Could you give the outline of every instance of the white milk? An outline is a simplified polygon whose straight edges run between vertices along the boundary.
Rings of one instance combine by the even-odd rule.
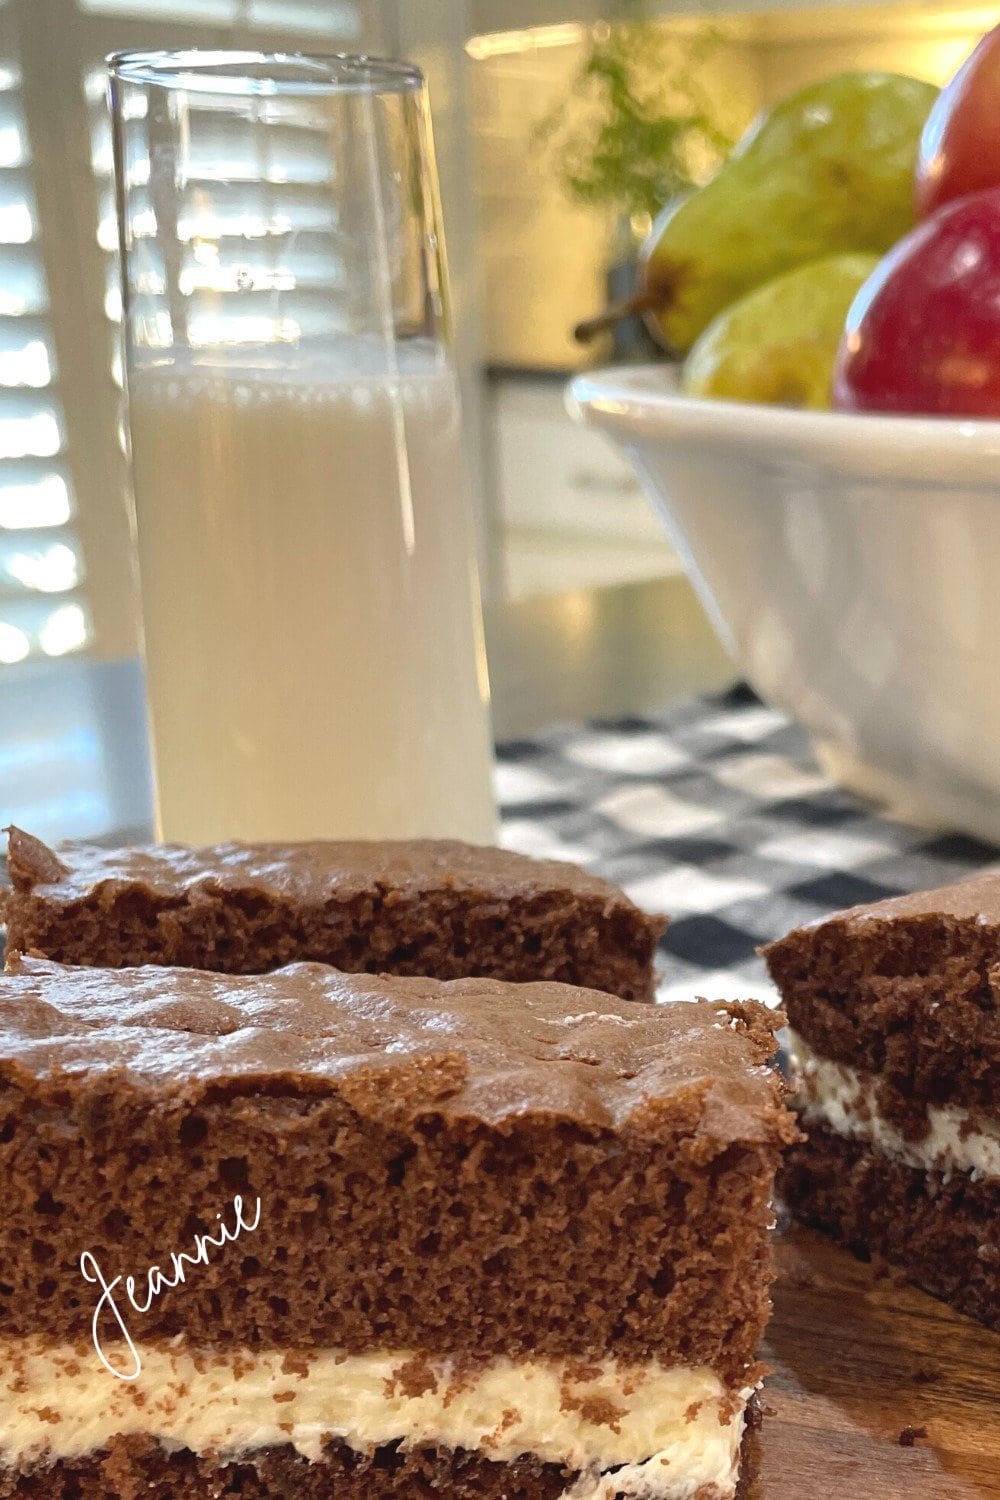
[[[486,671],[453,376],[446,370],[412,360],[404,376],[344,376],[329,360],[305,371],[288,365],[242,369],[139,369],[130,378],[130,423],[149,692],[161,837],[188,843],[240,838],[457,836],[484,843],[495,837]]]

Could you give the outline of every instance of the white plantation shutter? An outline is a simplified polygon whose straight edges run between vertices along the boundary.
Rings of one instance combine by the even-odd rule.
[[[207,313],[194,296],[189,314],[192,337],[208,343],[232,331],[225,309],[226,292],[236,292],[249,273],[259,294],[260,312],[256,314],[245,291],[240,294],[241,320],[274,322],[272,291],[295,287],[281,297],[281,316],[306,334],[328,322],[331,301],[345,285],[345,267],[330,258],[330,232],[333,209],[328,191],[331,171],[327,133],[321,120],[312,125],[289,122],[269,129],[268,150],[280,155],[280,168],[270,172],[268,161],[248,156],[244,131],[232,128],[225,106],[212,121],[210,148],[205,121],[199,127],[200,149],[189,165],[189,182],[195,182],[202,170],[213,208],[184,226],[186,250],[180,278],[187,291],[196,294],[200,288],[212,294]],[[105,316],[116,326],[121,315],[110,131],[105,100],[103,70],[97,70],[86,79],[91,123],[92,165],[98,192],[98,244],[105,253]],[[267,221],[283,220],[295,235],[278,242],[264,231]],[[120,385],[117,326],[112,341],[113,376]],[[224,165],[232,181],[221,186],[215,176]],[[149,162],[134,160],[131,169],[141,177]]]
[[[21,97],[22,70],[11,41],[9,11],[0,11],[0,668],[36,658],[55,658],[86,647],[90,633],[80,542],[73,525],[74,500],[56,358],[50,331],[50,303],[42,259],[32,160]]]
[[[141,825],[149,816],[149,800],[123,493],[118,345],[120,306],[104,57],[123,48],[230,47],[267,50],[384,51],[383,0],[0,0],[0,825],[12,819],[45,836],[96,836]],[[267,188],[302,232],[296,236],[294,272],[303,288],[294,313],[308,325],[312,282],[318,304],[331,272],[308,233],[322,211],[323,142],[303,132],[287,142],[289,171]],[[247,252],[242,232],[252,205],[238,186],[232,191],[232,265],[227,260],[225,235],[218,263],[191,268],[217,288]],[[262,243],[258,270],[282,274]]]

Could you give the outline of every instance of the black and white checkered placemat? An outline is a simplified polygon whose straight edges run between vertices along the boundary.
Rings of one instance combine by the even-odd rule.
[[[938,834],[888,820],[863,801],[833,786],[817,768],[804,733],[779,713],[761,704],[746,688],[723,696],[689,701],[656,718],[555,728],[535,740],[503,744],[498,751],[497,782],[505,846],[538,856],[574,860],[622,886],[638,904],[674,917],[663,941],[661,998],[743,996],[773,998],[756,945],[839,908],[951,882],[1000,858],[999,849],[959,834]]]

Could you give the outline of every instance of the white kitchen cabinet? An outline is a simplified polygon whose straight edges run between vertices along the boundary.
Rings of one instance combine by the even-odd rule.
[[[565,408],[563,378],[497,374],[489,381],[487,402],[489,442],[495,486],[502,574],[508,597],[514,599],[558,590],[633,582],[672,575],[680,571],[680,563],[630,468],[602,435],[573,423]]]

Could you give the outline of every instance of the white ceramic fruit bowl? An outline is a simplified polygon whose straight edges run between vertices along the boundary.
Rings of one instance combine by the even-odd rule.
[[[804,412],[678,396],[670,368],[653,366],[606,369],[575,378],[568,397],[572,413],[610,434],[633,462],[725,644],[759,693],[808,727],[824,768],[839,782],[887,804],[896,815],[933,826],[956,827],[1000,842],[1000,423]]]

